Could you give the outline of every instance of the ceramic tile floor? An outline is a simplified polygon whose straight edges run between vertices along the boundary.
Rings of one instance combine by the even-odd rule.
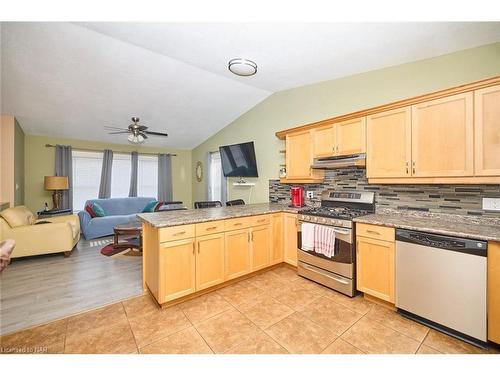
[[[37,327],[0,337],[1,352],[74,353],[145,353],[181,354],[196,353],[201,354],[224,353],[257,354],[315,353],[333,354],[396,353],[437,354],[442,353],[499,353],[493,349],[482,350],[413,322],[384,307],[371,303],[358,296],[352,299],[297,276],[296,272],[286,267],[280,267],[227,287],[161,311],[149,296],[145,295]]]

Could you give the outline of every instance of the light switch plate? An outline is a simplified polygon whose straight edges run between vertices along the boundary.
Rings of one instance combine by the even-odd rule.
[[[314,197],[314,192],[312,191],[307,191],[306,194],[307,198],[308,198],[310,199]]]
[[[482,203],[482,209],[485,210],[496,211],[500,211],[500,198],[483,198]]]

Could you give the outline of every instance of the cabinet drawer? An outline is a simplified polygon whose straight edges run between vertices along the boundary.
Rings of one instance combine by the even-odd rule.
[[[250,220],[250,226],[254,226],[265,225],[270,224],[270,219],[269,215],[256,215],[258,216],[253,216],[249,218]]]
[[[195,237],[195,227],[194,223],[189,225],[185,225],[163,228],[159,228],[159,242],[163,242],[191,238]]]
[[[196,236],[200,236],[224,232],[225,228],[225,225],[224,220],[219,220],[217,221],[213,221],[201,223],[196,224],[195,226]]]
[[[376,225],[369,224],[357,223],[356,226],[356,235],[370,238],[393,242],[395,241],[395,229],[393,228]]]
[[[250,218],[248,217],[243,217],[241,218],[237,218],[225,220],[225,229],[226,231],[246,228],[250,226]]]

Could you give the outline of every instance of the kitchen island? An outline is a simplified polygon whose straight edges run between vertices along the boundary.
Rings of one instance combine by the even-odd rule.
[[[148,213],[142,213],[137,215],[142,222],[143,232],[143,283],[159,304],[165,307],[222,287],[284,262],[295,267],[297,260],[297,209],[279,204],[265,203],[227,207]]]

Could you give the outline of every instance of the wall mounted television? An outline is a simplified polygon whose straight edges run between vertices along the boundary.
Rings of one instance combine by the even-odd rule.
[[[247,142],[238,144],[223,146],[219,147],[220,154],[223,173],[225,177],[258,177],[258,173],[255,153],[254,142]]]

